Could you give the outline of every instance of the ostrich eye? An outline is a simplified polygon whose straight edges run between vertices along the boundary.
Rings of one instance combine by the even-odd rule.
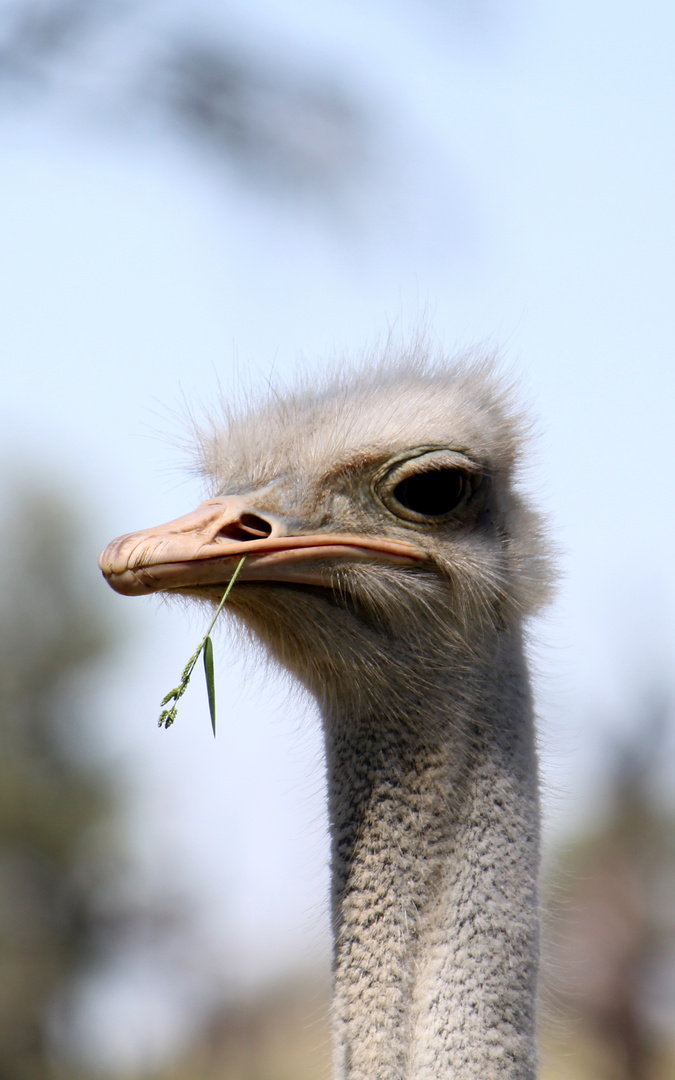
[[[373,495],[388,511],[397,517],[419,525],[445,523],[457,509],[468,503],[475,509],[473,497],[480,489],[486,494],[489,489],[489,479],[483,467],[462,451],[447,447],[420,447],[405,452],[387,462],[380,473],[375,476],[372,488]]]
[[[432,470],[420,472],[407,477],[396,486],[393,491],[394,498],[401,507],[423,517],[442,517],[453,511],[459,504],[465,492],[466,482],[463,472],[455,468],[438,468]]]

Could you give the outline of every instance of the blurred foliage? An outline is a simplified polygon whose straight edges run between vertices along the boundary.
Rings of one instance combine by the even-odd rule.
[[[109,639],[94,602],[77,587],[79,544],[70,514],[56,496],[15,490],[8,501],[10,526],[2,540],[0,563],[0,729],[3,746],[0,761],[0,1074],[1,1080],[31,1080],[48,1076],[47,1016],[57,990],[85,961],[91,944],[91,907],[87,879],[79,873],[84,844],[93,827],[101,824],[111,812],[110,788],[74,748],[66,705],[69,679],[101,655]]]
[[[293,976],[237,1003],[230,1002],[213,1011],[185,1055],[168,1069],[153,1076],[152,1080],[325,1080],[330,1075],[331,1051],[329,1017],[329,987],[327,977],[310,973]]]
[[[86,47],[87,38],[111,17],[120,12],[120,3],[104,0],[31,0],[27,3],[5,3],[0,10],[4,31],[0,53],[0,70],[5,78],[45,85],[49,83],[49,64],[57,57],[71,58],[82,47]]]
[[[0,0],[0,100],[14,109],[25,101],[66,99],[110,117],[111,110],[125,116],[125,130],[142,122],[166,123],[194,146],[207,150],[218,167],[228,166],[263,189],[302,196],[312,194],[332,202],[353,176],[363,176],[374,134],[367,108],[350,80],[290,51],[252,49],[237,42],[236,35],[202,10],[191,14],[189,3],[166,8],[136,0],[18,0]]]
[[[204,146],[231,163],[260,185],[286,192],[336,194],[354,173],[361,173],[368,156],[365,108],[333,78],[286,68],[277,56],[273,63],[204,36],[191,35],[189,39],[175,40],[154,88],[169,116],[189,138],[197,137]]]
[[[597,779],[608,786],[603,816],[588,832],[565,845],[554,855],[547,879],[550,947],[546,996],[550,1008],[544,1040],[549,1067],[545,1077],[575,1080],[663,1080],[675,1076],[675,804],[664,797],[661,779],[673,722],[665,699],[653,698],[646,697],[637,713],[630,738],[620,748],[606,747],[606,776]]]

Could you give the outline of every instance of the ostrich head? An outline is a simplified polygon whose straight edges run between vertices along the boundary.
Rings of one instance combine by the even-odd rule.
[[[513,481],[522,424],[490,361],[449,365],[412,354],[330,376],[322,386],[302,386],[283,399],[272,396],[253,411],[211,424],[199,433],[199,462],[212,496],[193,512],[166,525],[118,538],[103,553],[100,566],[114,590],[130,595],[162,591],[218,601],[239,557],[248,558],[227,606],[323,703],[336,696],[353,707],[383,692],[392,694],[392,670],[410,682],[410,653],[421,661],[423,679],[428,682],[438,654],[453,644],[457,652],[478,650],[485,636],[529,614],[545,597],[549,572],[538,519],[515,490]]]

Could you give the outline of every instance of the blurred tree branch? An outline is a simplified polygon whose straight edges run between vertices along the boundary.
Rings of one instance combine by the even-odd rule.
[[[55,76],[49,69],[50,62],[62,57],[72,58],[79,46],[86,47],[87,36],[93,34],[102,24],[121,12],[121,4],[109,0],[32,0],[28,3],[10,3],[4,5],[5,32],[0,49],[0,73],[4,79],[39,84],[44,90]]]
[[[346,182],[365,169],[372,132],[365,105],[352,88],[348,90],[337,73],[313,71],[310,63],[302,72],[295,58],[278,56],[272,64],[265,55],[238,48],[235,40],[202,19],[195,29],[173,28],[169,18],[145,4],[115,0],[23,0],[0,7],[0,99],[7,105],[28,94],[54,97],[79,79],[79,96],[95,100],[101,93],[107,102],[138,97],[138,104],[166,119],[182,136],[215,152],[215,160],[235,167],[268,190],[303,195],[310,192],[331,200],[343,190]],[[134,39],[132,66],[115,63],[114,51],[121,48],[118,32],[125,31],[125,47]]]
[[[263,184],[299,190],[310,188],[327,192],[340,186],[365,161],[365,137],[363,113],[335,82],[268,65],[205,40],[175,42],[159,85],[170,115],[190,134],[195,134],[225,158],[236,159],[244,170]]]

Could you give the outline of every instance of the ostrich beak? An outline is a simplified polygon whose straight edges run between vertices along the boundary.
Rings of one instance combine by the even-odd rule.
[[[138,595],[227,583],[239,560],[247,556],[238,580],[278,581],[329,586],[334,584],[334,562],[363,563],[370,562],[409,566],[425,561],[428,556],[422,549],[409,542],[382,537],[322,533],[289,535],[279,517],[253,508],[244,495],[208,500],[191,513],[160,526],[122,536],[112,541],[101,554],[98,564],[110,586],[122,595]]]

